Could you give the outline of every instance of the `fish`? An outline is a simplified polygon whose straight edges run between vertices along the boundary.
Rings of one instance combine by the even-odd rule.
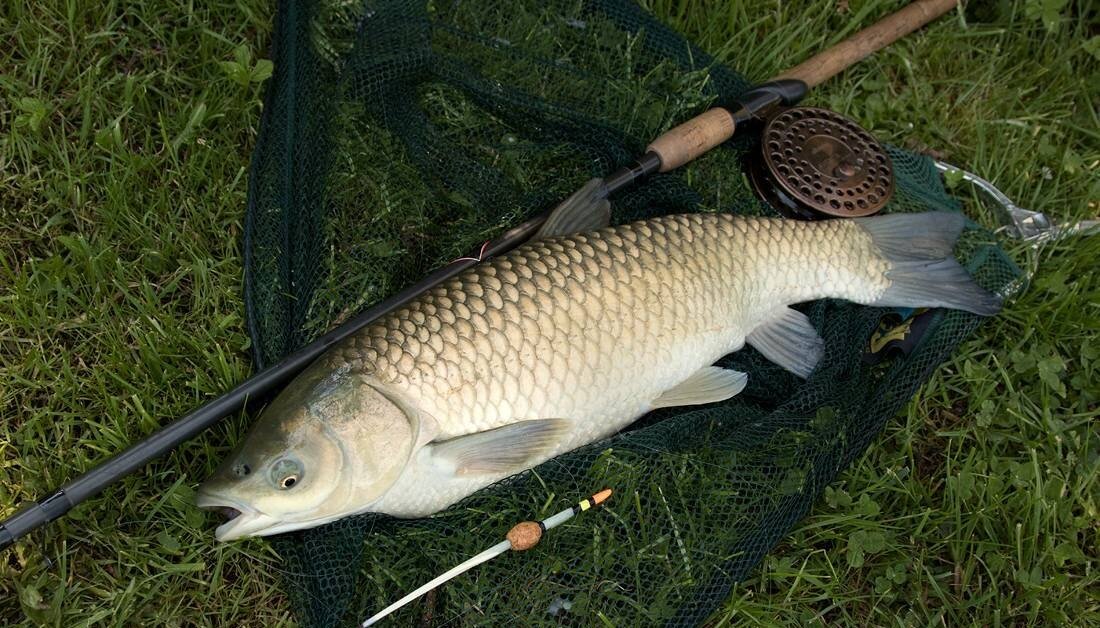
[[[990,316],[1000,310],[1002,298],[981,288],[951,252],[967,221],[959,213],[890,214],[858,219],[806,221],[713,213],[675,214],[609,227],[610,207],[597,186],[587,185],[559,207],[530,241],[450,278],[332,347],[297,377],[265,408],[239,447],[198,490],[197,506],[227,514],[214,536],[222,541],[294,531],[369,511],[407,519],[433,515],[486,486],[576,448],[610,437],[653,409],[721,402],[744,390],[749,374],[714,365],[719,359],[749,344],[771,361],[805,380],[822,358],[825,343],[806,315],[790,306],[827,297],[881,307],[944,307]]]

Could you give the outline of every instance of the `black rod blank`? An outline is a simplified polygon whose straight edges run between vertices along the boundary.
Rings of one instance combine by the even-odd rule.
[[[484,260],[511,249],[529,238],[545,221],[548,215],[542,214],[524,222],[478,248],[473,254],[459,258],[435,270],[417,282],[354,317],[277,363],[257,373],[226,393],[185,416],[168,424],[149,436],[64,485],[42,500],[28,504],[0,523],[0,550],[10,546],[17,539],[65,514],[76,505],[96,495],[109,485],[134,472],[147,463],[166,454],[184,442],[226,417],[240,411],[250,400],[263,398],[284,385],[336,343],[353,334],[377,319],[395,310],[437,284]]]
[[[0,523],[0,551],[33,530],[61,517],[76,505],[100,493],[104,488],[172,450],[225,417],[239,412],[250,400],[264,398],[287,383],[333,345],[408,302],[427,290],[478,263],[514,248],[534,235],[552,211],[530,219],[487,242],[471,255],[461,257],[435,270],[417,282],[352,318],[286,358],[252,376],[228,392],[164,427],[66,484],[42,500],[30,503]],[[763,84],[743,94],[739,100],[740,107],[733,115],[741,122],[778,102],[793,103],[805,95],[805,84],[791,80]],[[635,164],[620,168],[603,179],[603,196],[608,195],[661,170],[661,158],[655,152],[647,152]]]

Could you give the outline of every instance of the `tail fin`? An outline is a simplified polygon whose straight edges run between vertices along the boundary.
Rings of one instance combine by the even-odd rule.
[[[956,240],[967,222],[961,214],[949,212],[928,212],[913,214],[895,214],[855,219],[859,226],[866,230],[883,257],[891,263],[891,269],[885,274],[892,284],[873,305],[893,307],[943,307],[963,310],[986,316],[994,314],[1001,309],[1001,299],[978,286],[966,270],[954,258],[952,253]]]

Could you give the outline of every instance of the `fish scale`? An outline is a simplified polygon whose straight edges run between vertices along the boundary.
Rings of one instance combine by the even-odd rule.
[[[736,236],[775,229],[761,228],[768,219],[741,219],[720,215],[688,215],[623,226],[531,244],[479,267],[435,289],[344,343],[336,357],[436,408],[449,406],[451,417],[465,390],[479,399],[495,399],[515,404],[525,392],[518,384],[521,374],[534,381],[534,370],[541,365],[542,404],[535,403],[535,413],[556,409],[546,401],[563,393],[545,388],[566,380],[581,368],[613,367],[611,372],[622,373],[621,360],[645,361],[647,352],[662,351],[671,359],[671,343],[650,343],[651,338],[682,333],[688,335],[710,327],[731,330],[743,326],[743,312],[799,297],[782,292],[805,292],[805,274],[791,267],[789,260],[804,252],[806,260],[835,257],[827,246],[801,251],[794,247],[781,254],[775,237],[761,239],[762,247]],[[461,410],[462,418],[446,424],[448,436],[489,429],[526,417],[501,416],[487,400]],[[828,275],[811,277],[824,292],[835,292]],[[503,388],[504,396],[483,394],[493,385]],[[615,352],[610,350],[623,339],[635,341]],[[778,279],[789,288],[777,294],[773,284]],[[841,224],[821,223],[826,234]],[[417,340],[406,326],[426,332]],[[691,362],[705,362],[708,356],[699,356]],[[589,385],[602,395],[608,389]],[[804,229],[785,229],[798,236]],[[726,345],[708,351],[733,350]],[[857,254],[855,262],[867,266]]]

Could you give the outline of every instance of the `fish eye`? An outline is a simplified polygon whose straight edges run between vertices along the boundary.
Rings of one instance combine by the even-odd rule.
[[[292,488],[299,483],[302,475],[301,467],[297,461],[285,458],[273,463],[271,471],[271,479],[278,488],[284,490]]]

